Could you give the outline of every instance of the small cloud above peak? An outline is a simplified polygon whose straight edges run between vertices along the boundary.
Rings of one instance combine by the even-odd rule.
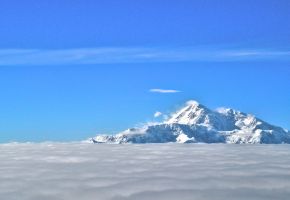
[[[170,89],[161,89],[157,88],[159,89],[155,88],[154,89],[150,89],[149,92],[158,93],[178,93],[182,91]]]
[[[190,106],[188,105],[194,105],[198,106],[199,104],[200,103],[194,100],[190,100],[186,102],[186,105]]]
[[[157,118],[161,116],[163,114],[161,112],[157,111],[156,111],[154,115],[155,118]]]

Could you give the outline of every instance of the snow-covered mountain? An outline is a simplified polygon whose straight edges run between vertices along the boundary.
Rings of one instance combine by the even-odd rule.
[[[90,140],[91,142],[98,143],[165,143],[169,142],[186,143],[248,143],[252,144],[259,143],[271,144],[290,143],[290,131],[284,129],[265,122],[251,115],[228,108],[222,108],[215,110],[211,110],[203,105],[195,101],[188,101],[185,106],[172,115],[167,121],[153,125],[148,125],[141,128],[132,128],[120,133],[116,135],[98,135]]]

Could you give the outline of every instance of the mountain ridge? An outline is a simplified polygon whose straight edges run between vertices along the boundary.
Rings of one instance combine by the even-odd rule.
[[[229,108],[220,108],[216,110],[212,110],[194,100],[189,100],[186,105],[173,114],[169,119],[157,124],[151,125],[146,125],[140,128],[131,128],[119,133],[115,135],[98,135],[90,140],[92,143],[115,143],[119,144],[124,143],[165,143],[169,142],[186,143],[219,143],[242,144],[259,144],[263,143],[268,144],[272,144],[290,143],[290,132],[287,130],[277,126],[272,125],[252,115],[248,114]]]

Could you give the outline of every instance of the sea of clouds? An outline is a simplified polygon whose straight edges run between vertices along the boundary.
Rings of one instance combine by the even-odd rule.
[[[236,145],[214,144],[152,144],[134,145],[130,144],[122,145],[97,144],[63,143],[18,144],[0,144],[0,199],[7,200],[112,200],[206,200],[244,199],[263,200],[269,199],[282,200],[290,199],[290,145]]]

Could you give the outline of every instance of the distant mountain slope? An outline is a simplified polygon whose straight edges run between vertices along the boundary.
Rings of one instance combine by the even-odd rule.
[[[188,101],[184,107],[172,115],[168,120],[156,125],[150,125],[139,128],[132,128],[118,134],[109,136],[107,135],[99,135],[91,139],[91,142],[98,143],[165,143],[169,142],[186,143],[232,143],[239,144],[244,143],[255,144],[259,143],[272,144],[290,143],[290,132],[280,127],[274,126],[248,114],[228,108],[224,108],[214,111],[195,101]]]

